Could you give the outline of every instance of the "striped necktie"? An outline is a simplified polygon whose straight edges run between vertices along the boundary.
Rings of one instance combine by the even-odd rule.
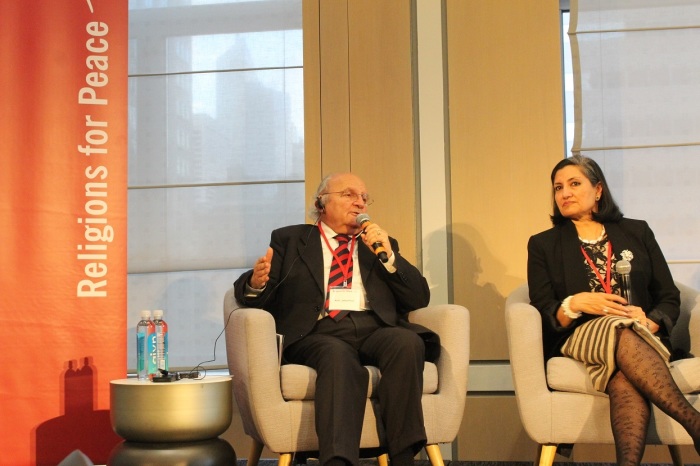
[[[325,309],[328,309],[329,303],[330,289],[333,287],[343,286],[343,284],[346,280],[341,265],[345,268],[350,260],[349,248],[348,248],[350,237],[349,235],[340,234],[335,237],[339,244],[334,253],[329,275]],[[343,310],[328,310],[328,315],[335,320],[338,321],[347,315],[349,311]],[[347,283],[347,287],[351,289],[352,277],[352,264],[348,271]]]

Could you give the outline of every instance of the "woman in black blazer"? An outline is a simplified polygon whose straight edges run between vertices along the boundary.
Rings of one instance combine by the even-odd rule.
[[[646,222],[624,218],[612,197],[601,169],[594,160],[581,156],[573,156],[558,163],[552,171],[553,203],[552,228],[531,237],[528,244],[528,281],[531,303],[542,313],[545,358],[563,355],[584,362],[595,388],[609,395],[612,428],[615,440],[618,464],[639,464],[643,455],[652,402],[683,426],[693,438],[696,451],[700,452],[700,414],[685,398],[672,379],[667,365],[673,351],[668,338],[679,315],[680,296],[659,246]],[[615,273],[617,264],[631,266],[629,303],[626,298],[628,286],[621,285],[621,276]]]

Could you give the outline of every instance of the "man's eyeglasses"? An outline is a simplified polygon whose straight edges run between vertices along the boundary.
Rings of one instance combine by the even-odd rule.
[[[362,198],[363,203],[367,206],[371,205],[374,200],[370,197],[368,193],[358,193],[349,191],[345,191],[331,192],[324,193],[320,195],[335,194],[339,194],[342,199],[347,201],[354,202]]]

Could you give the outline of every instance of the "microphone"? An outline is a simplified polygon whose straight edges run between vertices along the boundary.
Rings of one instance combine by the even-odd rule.
[[[615,269],[616,273],[618,274],[620,279],[621,293],[622,297],[627,300],[628,304],[632,304],[632,295],[630,274],[631,270],[631,264],[626,260],[621,260],[617,262]]]
[[[376,242],[371,246],[374,252],[383,263],[386,263],[388,260],[388,256],[386,251],[381,242]],[[367,226],[371,225],[369,214],[363,213],[356,216],[356,220],[357,224],[364,230]]]

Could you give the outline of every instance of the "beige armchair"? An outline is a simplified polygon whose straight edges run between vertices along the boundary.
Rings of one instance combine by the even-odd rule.
[[[312,452],[318,450],[314,416],[315,371],[309,367],[290,364],[279,367],[274,320],[268,312],[258,309],[238,307],[232,289],[227,292],[224,302],[224,315],[228,366],[233,379],[233,393],[239,408],[245,431],[253,440],[247,466],[256,466],[264,446],[279,455],[279,466],[288,466],[295,452]],[[432,466],[444,466],[438,443],[449,443],[455,439],[461,423],[466,397],[469,356],[469,313],[466,308],[456,305],[437,305],[410,312],[409,319],[436,332],[441,338],[441,356],[436,364],[426,363],[424,373],[424,391],[422,402],[428,443],[426,450]],[[370,376],[361,443],[363,449],[381,448],[383,432],[377,424],[372,404],[372,396],[381,375],[376,367],[367,366]],[[386,455],[381,455],[379,464],[386,464]]]
[[[510,294],[506,301],[506,325],[508,336],[511,367],[517,402],[521,420],[527,433],[540,447],[539,465],[552,466],[558,444],[575,444],[579,443],[614,444],[610,423],[608,396],[594,389],[582,364],[569,358],[557,357],[550,359],[545,367],[543,352],[541,318],[539,312],[529,304],[528,285],[523,285]],[[681,315],[672,335],[675,344],[680,344],[696,356],[700,356],[700,293],[686,286],[676,283],[681,291]],[[669,445],[674,464],[682,464],[677,445],[693,445],[692,440],[682,427],[654,406],[647,440],[649,444]],[[700,410],[700,357],[673,362],[671,370],[674,379],[695,407]]]

